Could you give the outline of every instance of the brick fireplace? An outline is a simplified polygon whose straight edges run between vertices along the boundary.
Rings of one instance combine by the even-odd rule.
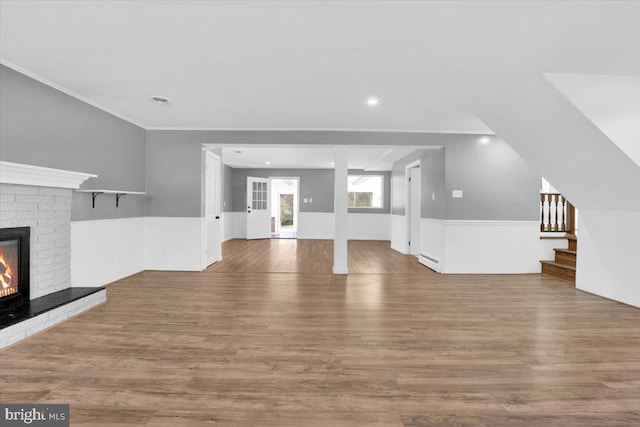
[[[7,283],[0,284],[10,294],[0,298],[0,348],[5,347],[64,320],[106,300],[106,291],[101,288],[72,288],[70,279],[71,249],[70,231],[72,191],[84,181],[94,175],[6,162],[0,162],[0,243],[6,256],[4,267],[0,261],[0,273],[5,274],[4,279]],[[26,261],[22,256],[21,266],[14,262],[18,248],[12,248],[12,244],[16,239],[21,241],[20,248],[29,247]],[[16,293],[12,290],[12,282],[27,279],[27,289]],[[23,295],[22,302],[15,298],[14,304],[9,304],[17,294]],[[21,234],[17,239],[11,234]],[[23,269],[28,262],[28,270]]]

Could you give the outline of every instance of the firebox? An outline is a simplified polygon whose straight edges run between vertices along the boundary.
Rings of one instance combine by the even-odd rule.
[[[0,229],[0,311],[29,301],[29,291],[30,287],[29,280],[30,227],[18,227],[16,228],[4,228]]]

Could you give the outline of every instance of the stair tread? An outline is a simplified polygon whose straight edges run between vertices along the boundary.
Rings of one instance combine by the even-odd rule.
[[[543,240],[576,240],[577,242],[577,237],[573,235],[566,235],[562,236],[540,236],[540,239]]]
[[[559,248],[555,248],[554,251],[559,252],[571,254],[577,255],[577,251],[575,251],[567,249]]]
[[[540,261],[542,264],[546,264],[557,267],[562,268],[569,270],[576,271],[576,267],[569,265],[560,263],[550,260],[544,260]]]

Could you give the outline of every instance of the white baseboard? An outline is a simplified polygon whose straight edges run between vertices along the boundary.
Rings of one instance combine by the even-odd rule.
[[[203,256],[202,245],[204,218],[200,217],[146,217],[145,232],[145,242],[144,265],[145,269],[150,270],[181,271],[201,271],[204,267],[205,262]]]
[[[141,271],[145,269],[145,218],[141,217],[103,220],[71,221],[71,287],[101,286]]]
[[[418,258],[419,262],[437,272],[443,272],[444,266],[445,227],[445,220],[421,218],[420,225],[420,254]]]

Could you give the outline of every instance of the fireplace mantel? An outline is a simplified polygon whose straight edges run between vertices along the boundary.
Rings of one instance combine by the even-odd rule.
[[[16,163],[3,161],[0,161],[0,183],[36,186],[65,188],[78,189],[82,183],[88,179],[97,177],[97,175],[93,174],[43,167]]]

